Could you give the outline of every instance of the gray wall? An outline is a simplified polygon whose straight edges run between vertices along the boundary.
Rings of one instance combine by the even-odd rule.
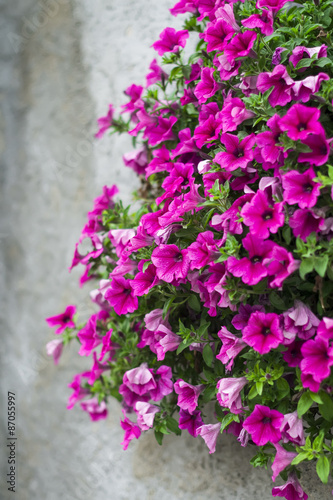
[[[144,435],[125,452],[121,450],[120,407],[115,402],[110,405],[110,415],[107,421],[92,423],[79,407],[67,412],[66,405],[70,391],[67,387],[74,374],[87,368],[91,362],[76,356],[76,345],[66,351],[58,367],[45,355],[44,344],[53,338],[43,318],[62,311],[68,303],[76,303],[85,318],[92,312],[87,289],[81,290],[77,287],[78,273],[74,270],[70,276],[67,269],[87,211],[104,184],[118,183],[125,200],[130,201],[130,193],[136,184],[131,171],[122,166],[121,155],[131,149],[130,140],[116,137],[93,141],[97,117],[105,113],[109,102],[121,104],[123,90],[131,83],[144,83],[144,74],[156,53],[149,47],[166,25],[179,26],[180,20],[172,18],[167,10],[175,1],[123,0],[44,0],[1,0],[0,71],[0,143],[1,165],[0,222],[1,336],[1,498],[14,498],[7,490],[6,479],[8,451],[5,446],[7,434],[6,403],[7,391],[15,392],[17,400],[17,499],[56,500],[194,499],[208,498],[226,500],[271,499],[270,472],[253,469],[248,462],[253,450],[241,448],[230,436],[220,438],[218,451],[211,456],[202,440],[185,435],[177,439],[166,436],[164,447],[159,447],[151,434]],[[329,499],[316,482],[310,482],[311,499]]]

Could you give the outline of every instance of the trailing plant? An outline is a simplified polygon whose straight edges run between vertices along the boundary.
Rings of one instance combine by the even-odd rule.
[[[333,405],[332,395],[333,335],[333,167],[330,163],[333,132],[333,50],[332,46],[333,12],[332,1],[251,0],[231,2],[220,0],[180,0],[171,10],[172,15],[189,14],[180,32],[168,26],[152,46],[162,58],[162,66],[153,59],[144,86],[133,84],[125,92],[128,99],[118,114],[111,104],[106,116],[99,119],[98,139],[108,132],[130,134],[135,149],[124,155],[124,164],[138,174],[141,184],[134,197],[141,205],[135,213],[116,199],[117,186],[104,187],[102,195],[96,199],[76,248],[71,268],[79,264],[85,267],[80,283],[98,279],[98,287],[89,294],[98,308],[85,324],[81,324],[72,304],[62,314],[47,319],[50,326],[57,326],[57,338],[48,344],[48,352],[57,364],[64,346],[75,339],[79,344],[79,356],[94,358],[91,368],[74,376],[68,409],[78,402],[94,421],[106,417],[109,397],[116,397],[123,406],[124,449],[143,432],[152,428],[160,445],[165,434],[187,432],[206,441],[210,453],[214,453],[219,433],[233,433],[242,446],[254,445],[253,466],[272,467],[274,481],[279,475],[287,482],[273,488],[272,495],[292,499],[308,498],[299,483],[299,463],[312,460],[322,482],[327,483],[331,472]],[[208,403],[215,405],[214,419],[206,417],[205,408]],[[81,246],[83,240],[91,241],[91,250],[84,255]]]

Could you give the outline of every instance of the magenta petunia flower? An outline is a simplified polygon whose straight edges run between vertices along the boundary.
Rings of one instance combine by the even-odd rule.
[[[188,383],[181,379],[178,379],[174,385],[174,390],[178,395],[178,399],[177,404],[181,409],[186,410],[191,414],[194,412],[197,406],[199,396],[203,389],[203,385],[194,386]]]
[[[208,148],[210,145],[209,143],[217,139],[218,139],[219,135],[222,125],[220,121],[213,115],[209,115],[209,117],[195,128],[193,137],[194,137],[197,148],[201,148],[206,143]]]
[[[288,476],[288,481],[284,485],[272,488],[272,496],[277,497],[282,497],[288,500],[307,500],[308,496],[303,490],[297,478],[296,473],[293,473]]]
[[[331,366],[333,366],[333,347],[329,347],[329,341],[321,337],[317,336],[314,340],[311,339],[305,342],[301,348],[301,352],[303,356],[300,366],[302,373],[312,375],[315,381],[320,383],[325,379],[330,376],[331,370]]]
[[[144,263],[144,261],[140,261],[138,266],[139,270],[134,279],[130,281],[130,285],[135,295],[135,296],[139,296],[146,295],[149,291],[151,289],[157,284],[159,280],[156,276],[156,269],[154,265],[150,264],[144,272],[142,271]]]
[[[246,347],[246,343],[240,338],[228,331],[226,327],[222,327],[218,333],[218,336],[222,342],[222,346],[220,351],[215,358],[219,360],[226,366],[227,370],[231,370],[234,360],[239,353]]]
[[[283,313],[283,326],[285,339],[283,345],[287,345],[294,341],[297,337],[303,340],[308,340],[315,335],[320,321],[308,307],[302,302],[296,299],[294,305],[295,306]]]
[[[229,408],[231,413],[238,414],[243,411],[242,401],[241,399],[240,392],[249,381],[244,377],[236,378],[232,377],[230,378],[223,378],[218,381],[217,386],[217,399],[220,405],[225,408]]]
[[[262,355],[267,353],[272,349],[277,347],[284,341],[283,332],[280,326],[280,319],[278,315],[274,313],[265,313],[258,311],[256,311],[251,314],[248,324],[244,329],[242,333],[242,337],[244,342],[251,346],[251,347]]]
[[[250,58],[253,52],[254,56],[255,54],[252,49],[253,45],[257,38],[257,35],[254,31],[248,30],[243,33],[238,33],[227,45],[224,51],[224,54],[230,64],[233,64],[236,58],[240,57],[244,57],[249,56]]]
[[[316,59],[323,57],[327,57],[327,45],[322,45],[317,47],[308,48],[304,46],[298,46],[293,49],[292,54],[289,58],[289,62],[296,68],[298,62],[302,60],[302,59],[311,58],[315,55],[317,56]],[[306,70],[306,68],[302,68],[297,71],[302,72]]]
[[[154,379],[156,386],[150,390],[151,399],[154,401],[159,401],[165,397],[173,392],[172,371],[169,366],[161,365],[154,374]]]
[[[216,451],[216,445],[217,439],[220,433],[221,426],[220,422],[216,424],[205,424],[201,426],[197,429],[197,435],[200,435],[204,440],[209,450],[210,455]]]
[[[289,465],[290,465],[293,460],[297,455],[297,453],[293,452],[289,452],[284,449],[283,446],[278,443],[275,443],[274,446],[276,449],[276,453],[272,466],[273,475],[272,476],[272,480],[275,481],[276,477]]]
[[[300,261],[293,258],[293,254],[289,252],[284,248],[278,245],[275,245],[272,250],[271,258],[271,262],[267,265],[267,270],[269,277],[269,287],[272,288],[276,287],[280,288],[286,278],[292,274],[300,265]]]
[[[105,401],[98,403],[98,401],[97,397],[95,397],[88,400],[86,400],[80,403],[82,409],[88,413],[92,421],[96,421],[107,418],[108,412]]]
[[[272,164],[276,163],[281,155],[283,148],[278,145],[280,136],[282,132],[280,125],[280,116],[276,114],[268,120],[267,124],[271,131],[265,131],[256,135],[256,139],[257,147],[260,149],[263,160]]]
[[[112,104],[109,104],[109,109],[107,115],[103,117],[98,118],[97,123],[98,121],[99,128],[98,132],[95,135],[96,138],[102,138],[105,133],[112,125],[113,123],[113,119],[114,109]]]
[[[229,80],[234,76],[238,74],[238,71],[241,65],[241,61],[240,60],[236,61],[236,60],[232,63],[229,62],[226,55],[222,54],[214,58],[214,63],[218,70],[220,75],[220,79],[223,81],[227,81]]]
[[[85,326],[80,330],[77,335],[81,345],[79,352],[80,356],[89,356],[92,350],[96,347],[102,342],[102,338],[99,334],[98,322],[102,321],[109,317],[108,313],[102,310],[95,314],[91,315]]]
[[[251,286],[257,284],[262,279],[268,275],[267,265],[270,261],[273,249],[275,244],[270,240],[266,241],[255,237],[249,233],[242,241],[243,247],[249,252],[249,257],[245,257],[239,260],[232,256],[227,259],[227,270],[233,275],[237,277],[241,277],[243,282]]]
[[[120,424],[123,430],[125,431],[124,438],[121,444],[123,446],[123,450],[127,450],[130,441],[135,438],[137,439],[141,436],[141,431],[139,427],[126,417],[125,409],[121,411],[123,412],[125,419],[120,421]]]
[[[327,341],[333,340],[333,319],[325,317],[324,317],[318,326],[317,333],[318,337],[324,339],[329,340]]]
[[[190,268],[190,259],[187,250],[180,250],[176,245],[172,244],[170,245],[162,244],[153,250],[151,259],[156,268],[156,271],[158,278],[166,282],[171,283],[175,279],[185,279]]]
[[[147,393],[152,389],[156,388],[156,383],[153,376],[152,371],[148,367],[147,363],[142,363],[140,366],[126,371],[123,377],[123,384],[128,387],[131,391],[141,396]]]
[[[218,19],[223,19],[228,24],[233,27],[234,31],[239,32],[240,28],[235,18],[235,16],[233,10],[233,6],[234,5],[223,2],[225,4],[217,9],[215,13],[215,18]]]
[[[221,135],[221,143],[226,146],[226,152],[218,152],[213,160],[228,172],[232,172],[238,168],[245,169],[254,156],[253,149],[252,149],[255,142],[255,135],[251,134],[245,137],[241,142],[236,135],[225,133]]]
[[[266,9],[270,10],[275,13],[282,8],[282,6],[289,0],[257,0],[256,4],[256,8],[261,9]]]
[[[227,46],[228,42],[232,37],[235,31],[227,22],[222,19],[218,19],[214,22],[209,24],[206,30],[203,34],[203,38],[207,43],[207,52],[216,51],[214,50],[223,51],[226,46]]]
[[[217,249],[217,243],[214,239],[214,234],[210,231],[206,231],[199,234],[196,241],[190,245],[187,249],[188,255],[191,262],[190,266],[191,270],[196,269],[200,269],[204,267],[208,264],[216,259],[220,255]]]
[[[245,105],[241,99],[228,96],[224,101],[223,107],[220,113],[218,114],[219,118],[222,122],[222,129],[223,133],[228,132],[235,131],[240,123],[246,120],[255,116],[254,112],[248,111],[245,107]]]
[[[304,153],[300,153],[298,157],[298,162],[301,163],[311,163],[309,164],[320,166],[327,162],[330,152],[330,146],[326,138],[324,133],[319,135],[311,134],[302,142],[311,149],[311,152]]]
[[[155,419],[155,414],[159,412],[160,408],[147,402],[142,401],[138,401],[134,406],[134,410],[137,415],[137,423],[140,429],[144,431],[148,430],[153,427],[154,417]]]
[[[283,106],[290,102],[292,98],[291,94],[291,90],[294,84],[293,79],[289,75],[284,65],[277,65],[271,73],[266,72],[259,74],[257,83],[257,87],[262,93],[274,86],[274,88],[268,99],[270,105],[274,107],[278,105]]]
[[[173,28],[167,27],[162,31],[160,35],[160,39],[151,46],[157,51],[160,56],[167,52],[172,52],[174,53],[179,51],[180,49],[185,47],[186,42],[187,38],[188,40],[189,34],[187,30],[183,30],[177,31]]]
[[[213,73],[214,75],[214,68],[204,67],[201,71],[200,80],[194,90],[194,93],[200,103],[204,103],[218,91],[219,85],[214,78]]]
[[[268,407],[257,404],[251,414],[245,420],[243,424],[244,429],[250,434],[253,441],[257,446],[262,446],[270,442],[273,444],[278,442],[281,438],[280,426],[281,426],[283,419],[283,414],[276,410],[272,410]]]
[[[243,218],[243,223],[249,227],[252,235],[259,238],[264,239],[268,238],[271,233],[276,233],[280,227],[284,225],[283,203],[270,203],[265,192],[258,190],[257,192],[250,202],[247,202],[241,210],[241,215]]]
[[[156,331],[154,335],[159,340],[155,343],[155,347],[157,355],[157,360],[160,361],[164,360],[166,352],[171,351],[176,351],[182,341],[181,337],[172,332],[169,328],[161,324]]]
[[[90,393],[89,389],[81,387],[81,380],[84,378],[89,378],[90,374],[89,370],[88,372],[85,372],[75,375],[73,379],[72,383],[68,384],[68,387],[73,389],[74,392],[73,392],[69,398],[68,402],[67,409],[72,409],[76,403]]]
[[[322,81],[330,79],[328,75],[324,73],[317,74],[319,75],[306,77],[304,80],[294,82],[291,92],[292,99],[297,101],[308,102],[313,94],[318,92]]]
[[[316,175],[312,167],[302,173],[295,170],[287,172],[286,174],[282,176],[283,194],[284,201],[291,205],[296,203],[301,209],[310,208],[316,205],[317,199],[320,193],[320,184],[313,180],[316,176]]]
[[[50,327],[60,326],[55,330],[55,334],[60,334],[67,328],[75,328],[75,323],[73,320],[74,316],[76,313],[76,305],[70,305],[66,307],[66,308],[64,313],[54,316],[47,318],[46,317],[46,321]]]
[[[138,300],[133,291],[130,284],[130,280],[126,280],[126,279],[120,276],[113,276],[111,283],[105,294],[105,298],[114,309],[116,313],[120,315],[134,312],[138,307]]]
[[[270,35],[274,32],[273,23],[273,15],[271,10],[263,10],[261,14],[254,14],[245,19],[241,21],[243,26],[250,29],[259,28],[262,34],[266,36]]]
[[[289,220],[289,224],[293,231],[295,237],[299,236],[305,242],[307,238],[312,232],[319,232],[324,226],[324,219],[319,213],[315,213],[313,210],[307,209],[297,209],[294,213]]]
[[[138,175],[145,175],[146,169],[148,165],[147,149],[144,147],[142,147],[130,152],[123,155],[123,161],[125,166],[131,168]]]
[[[128,96],[131,100],[129,102],[121,106],[122,110],[122,113],[127,112],[132,113],[142,108],[144,108],[144,103],[141,98],[144,88],[140,85],[131,84],[124,92],[124,94]]]
[[[319,122],[320,113],[320,109],[306,106],[297,103],[294,104],[280,120],[279,124],[282,131],[285,131],[292,140],[299,140],[303,141],[305,139],[311,134],[323,134],[324,130],[322,126]]]
[[[305,443],[305,438],[303,424],[302,419],[298,418],[297,411],[293,411],[295,412],[289,413],[284,415],[284,418],[280,429],[282,436],[282,441],[285,443],[291,442],[296,444],[299,446],[303,446]]]
[[[170,13],[175,16],[179,14],[186,13],[188,12],[193,13],[197,12],[197,5],[196,7],[197,1],[195,0],[180,0],[180,1],[176,3],[174,7],[170,9]]]
[[[303,343],[304,342],[296,340],[289,344],[288,345],[288,349],[282,354],[284,361],[289,365],[287,366],[294,367],[299,366],[301,361],[302,361],[303,357],[301,353],[301,347]],[[282,343],[285,344],[285,342]]]
[[[193,437],[197,437],[198,428],[204,424],[202,419],[200,410],[196,410],[191,414],[186,410],[180,409],[179,414],[179,429],[183,430],[187,430]]]
[[[155,146],[163,142],[173,140],[177,137],[176,136],[172,129],[173,125],[177,122],[177,118],[174,116],[167,117],[169,118],[158,117],[157,122],[150,126],[146,128],[144,134],[144,138],[148,139],[148,144],[151,146]]]
[[[149,67],[150,72],[147,74],[146,79],[146,86],[148,87],[168,77],[167,73],[165,73],[163,69],[157,64],[157,60],[155,59],[154,58]]]

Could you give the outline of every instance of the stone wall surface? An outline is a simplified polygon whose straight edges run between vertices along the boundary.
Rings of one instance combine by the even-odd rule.
[[[1,498],[16,498],[20,500],[141,500],[158,499],[267,500],[271,498],[270,472],[255,469],[248,463],[252,453],[250,447],[242,449],[232,436],[221,436],[217,452],[210,456],[203,440],[184,435],[180,439],[166,436],[163,448],[157,445],[152,435],[144,435],[125,452],[121,450],[122,431],[119,425],[121,410],[116,402],[110,403],[110,416],[106,421],[94,423],[77,407],[67,412],[66,405],[70,391],[67,387],[75,374],[89,368],[90,361],[77,357],[74,344],[65,352],[57,368],[45,354],[44,344],[53,337],[43,318],[62,311],[68,303],[76,303],[82,317],[87,318],[92,311],[87,290],[80,290],[77,285],[79,274],[75,269],[70,276],[66,270],[70,264],[75,243],[85,222],[85,215],[104,184],[118,183],[123,200],[129,202],[136,183],[131,171],[122,166],[121,156],[132,148],[130,140],[113,136],[94,142],[97,117],[104,114],[109,103],[120,104],[125,101],[122,91],[131,83],[143,84],[146,71],[155,54],[150,47],[166,25],[179,27],[181,20],[172,18],[168,11],[175,1],[93,0],[0,0],[0,124],[1,189],[0,196],[0,280],[2,337],[0,346],[1,362]],[[6,447],[7,431],[6,407],[7,391],[15,392],[17,408],[17,460],[16,495],[8,491],[6,481],[8,451]],[[327,489],[318,483],[310,470],[304,479],[312,500],[332,498]]]

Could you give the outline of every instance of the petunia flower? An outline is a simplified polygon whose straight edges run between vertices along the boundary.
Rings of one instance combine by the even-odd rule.
[[[271,259],[267,266],[267,270],[269,277],[268,284],[270,288],[278,287],[279,289],[283,284],[284,280],[294,272],[300,265],[300,261],[294,259],[292,252],[288,252],[285,248],[278,245],[275,245],[272,250]]]
[[[316,59],[320,59],[322,57],[327,57],[327,46],[323,44],[324,45],[309,48],[304,46],[298,46],[293,49],[292,54],[289,58],[289,62],[296,68],[297,65],[302,59],[311,58],[316,55]],[[302,68],[297,71],[304,72],[306,68]]]
[[[289,452],[284,449],[283,446],[278,443],[274,443],[274,447],[276,448],[276,453],[272,466],[273,475],[272,476],[272,481],[275,481],[276,477],[289,465],[290,465],[293,460],[297,455],[297,453],[293,452]]]
[[[231,370],[234,360],[239,353],[246,347],[246,343],[240,338],[228,331],[226,327],[221,327],[220,331],[218,332],[218,336],[222,342],[222,346],[219,353],[215,358],[219,360],[226,366],[227,370]]]
[[[174,390],[178,395],[178,399],[177,404],[181,409],[186,410],[191,414],[194,412],[197,406],[199,396],[203,389],[203,385],[194,386],[188,383],[181,379],[178,379],[174,384]]]
[[[284,418],[280,430],[281,430],[282,438],[283,443],[293,442],[299,446],[303,446],[305,444],[305,440],[303,424],[302,419],[298,418],[297,411],[293,411],[295,412],[289,413],[284,415]]]
[[[228,42],[232,37],[235,32],[232,26],[222,19],[218,19],[214,22],[209,24],[206,29],[202,36],[207,43],[207,52],[211,52],[216,50],[221,51],[227,46]]]
[[[309,169],[302,173],[296,170],[289,171],[284,175],[282,176],[283,194],[284,201],[291,205],[296,204],[303,209],[312,207],[316,205],[318,197],[320,193],[320,184],[312,180],[317,176],[311,166]]]
[[[204,440],[209,450],[210,455],[216,451],[216,445],[217,439],[220,433],[221,426],[220,422],[216,424],[205,424],[201,426],[197,429],[197,435],[200,435]]]
[[[309,163],[313,165],[320,166],[327,162],[330,152],[330,146],[328,141],[327,141],[324,133],[320,134],[310,134],[305,140],[301,141],[312,150],[309,152],[304,152],[299,154],[298,159],[298,163]]]
[[[255,54],[252,48],[257,38],[257,34],[256,32],[248,30],[243,33],[239,33],[233,38],[229,42],[224,50],[224,54],[230,64],[233,64],[236,58],[241,57],[251,56],[255,55]]]
[[[113,119],[114,109],[112,104],[109,104],[109,109],[107,115],[102,117],[98,118],[97,123],[98,121],[99,128],[98,132],[95,135],[96,138],[102,138],[105,133],[112,125],[113,123]]]
[[[240,124],[244,121],[255,116],[255,113],[251,112],[246,109],[245,105],[241,99],[228,96],[224,101],[223,107],[221,111],[218,115],[219,118],[222,122],[222,129],[223,133],[228,132],[235,131]]]
[[[274,313],[264,313],[259,311],[255,311],[250,316],[248,324],[244,329],[242,333],[243,341],[252,347],[256,351],[262,355],[267,353],[272,349],[277,347],[283,342],[283,332],[280,326],[280,320],[278,315]]]
[[[301,353],[301,347],[304,343],[301,341],[294,340],[292,343],[288,344],[288,348],[287,351],[283,352],[282,355],[284,360],[288,365],[290,367],[294,367],[299,366],[301,361],[302,361],[303,357]]]
[[[292,100],[291,90],[294,84],[293,79],[289,75],[284,65],[277,65],[271,73],[265,72],[259,74],[257,83],[257,87],[262,93],[274,86],[273,90],[269,96],[268,99],[269,104],[273,107],[278,106],[276,105],[284,106]]]
[[[312,232],[318,233],[324,226],[324,218],[319,214],[310,209],[297,209],[294,213],[289,220],[289,224],[292,229],[293,233],[295,237],[299,236],[305,242],[307,238]]]
[[[52,356],[53,358],[54,364],[58,364],[62,353],[63,347],[63,340],[61,339],[55,339],[53,340],[52,340],[46,344],[46,352],[48,356]]]
[[[120,421],[120,424],[123,430],[125,431],[124,438],[121,444],[123,446],[123,450],[127,450],[130,441],[135,438],[137,439],[139,438],[141,434],[141,430],[139,427],[126,417],[125,409],[121,411],[123,412],[125,419]]]
[[[311,339],[305,342],[301,348],[301,352],[303,356],[303,360],[301,361],[300,368],[302,373],[312,375],[315,381],[320,383],[325,379],[330,376],[331,370],[331,366],[333,366],[333,347],[329,347],[329,342],[325,339],[317,336],[314,340]]]
[[[258,190],[250,202],[247,202],[241,210],[241,215],[243,218],[243,223],[250,228],[250,233],[254,236],[263,239],[269,238],[270,233],[276,233],[280,227],[284,225],[283,203],[271,203],[264,191]]]
[[[149,67],[150,72],[147,74],[146,79],[146,87],[148,87],[162,80],[167,78],[168,76],[161,67],[157,64],[157,60],[155,59],[154,58]]]
[[[136,394],[140,396],[144,395],[152,389],[156,388],[156,383],[153,376],[152,372],[148,367],[147,363],[142,363],[140,366],[126,371],[123,377],[123,384]]]
[[[176,245],[172,244],[170,245],[162,244],[153,250],[151,259],[156,268],[156,273],[158,278],[166,282],[171,283],[174,279],[185,278],[190,268],[190,259],[187,250],[180,250]]]
[[[275,487],[272,490],[272,495],[275,497],[283,497],[287,500],[307,500],[308,496],[303,490],[299,482],[295,473],[293,473],[288,476],[288,480],[284,485]]]
[[[179,51],[180,49],[185,47],[186,42],[187,38],[188,40],[189,34],[187,30],[183,30],[177,31],[173,28],[167,27],[162,31],[160,35],[159,34],[160,39],[153,44],[152,46],[158,53],[161,56],[167,52],[172,52],[174,53]]]
[[[204,67],[201,71],[200,80],[194,90],[194,93],[200,103],[204,103],[218,91],[219,85],[214,78],[213,73],[214,75],[214,68]]]
[[[157,360],[160,361],[164,360],[166,352],[172,351],[176,351],[182,341],[181,337],[172,332],[170,329],[163,325],[160,325],[156,331],[154,336],[159,340],[155,343],[155,347],[157,355]]]
[[[180,1],[176,3],[174,7],[170,9],[170,13],[175,16],[179,14],[186,13],[188,12],[193,13],[197,12],[196,0],[180,0]]]
[[[302,105],[303,104],[296,103],[290,108],[284,116],[280,119],[279,124],[281,130],[286,132],[288,137],[289,137],[293,140],[299,140],[303,141],[305,139],[311,134],[325,134],[324,130],[322,126],[319,122],[320,112],[319,108],[314,108]]]
[[[261,32],[264,36],[269,36],[274,32],[273,23],[273,14],[271,10],[263,10],[261,14],[254,14],[245,19],[241,21],[243,26],[250,29],[259,28]]]
[[[162,365],[154,372],[154,380],[157,387],[150,389],[150,393],[152,401],[159,401],[169,394],[173,392],[172,371],[169,366]]]
[[[139,427],[143,432],[153,427],[154,418],[156,413],[160,412],[160,408],[147,402],[142,401],[138,401],[134,406],[134,410],[137,416],[137,423]]]
[[[300,101],[304,103],[309,101],[312,95],[318,92],[320,88],[321,82],[325,80],[329,80],[329,76],[324,73],[317,74],[319,75],[306,77],[304,80],[294,82],[291,91],[291,95],[293,100]]]
[[[213,160],[220,165],[224,169],[228,172],[231,172],[239,168],[245,169],[254,156],[253,149],[252,149],[255,142],[255,135],[253,134],[246,136],[243,140],[239,141],[239,139],[236,135],[225,133],[221,135],[221,143],[226,146],[226,152],[218,152]]]
[[[266,9],[270,10],[275,13],[283,7],[283,5],[289,0],[257,0],[256,4],[256,8],[261,9]]]
[[[97,397],[95,397],[84,401],[80,403],[82,409],[88,413],[92,421],[96,421],[107,418],[108,412],[105,401],[98,403],[98,401]]]
[[[64,313],[54,316],[47,318],[46,317],[46,321],[51,328],[58,325],[60,327],[55,330],[55,334],[60,334],[67,328],[75,328],[75,323],[73,320],[74,316],[76,313],[76,305],[68,305],[65,310]]]
[[[318,326],[317,333],[318,338],[327,339],[325,340],[331,341],[333,338],[333,319],[326,317],[324,317]]]
[[[258,446],[262,446],[270,442],[273,444],[277,443],[281,438],[280,426],[281,426],[283,419],[283,414],[276,410],[273,410],[266,406],[256,404],[253,411],[245,420],[243,424],[244,429],[248,431],[254,443]]]
[[[191,262],[190,266],[191,270],[196,269],[200,269],[204,267],[214,260],[220,255],[217,249],[217,243],[214,239],[214,234],[210,231],[206,231],[199,234],[195,242],[190,245],[187,249],[187,252]]]
[[[138,307],[138,300],[133,291],[130,285],[130,280],[127,280],[121,276],[114,276],[109,287],[105,293],[105,298],[114,309],[116,313],[120,315],[134,312]]]
[[[229,408],[230,412],[236,414],[240,414],[243,410],[242,402],[240,392],[249,381],[244,377],[237,378],[233,377],[230,378],[223,378],[218,381],[217,386],[217,399],[220,405],[225,408]]]
[[[197,437],[199,427],[201,427],[204,423],[202,419],[200,410],[195,410],[191,415],[187,410],[179,409],[179,429],[183,430],[187,430],[193,437]]]

